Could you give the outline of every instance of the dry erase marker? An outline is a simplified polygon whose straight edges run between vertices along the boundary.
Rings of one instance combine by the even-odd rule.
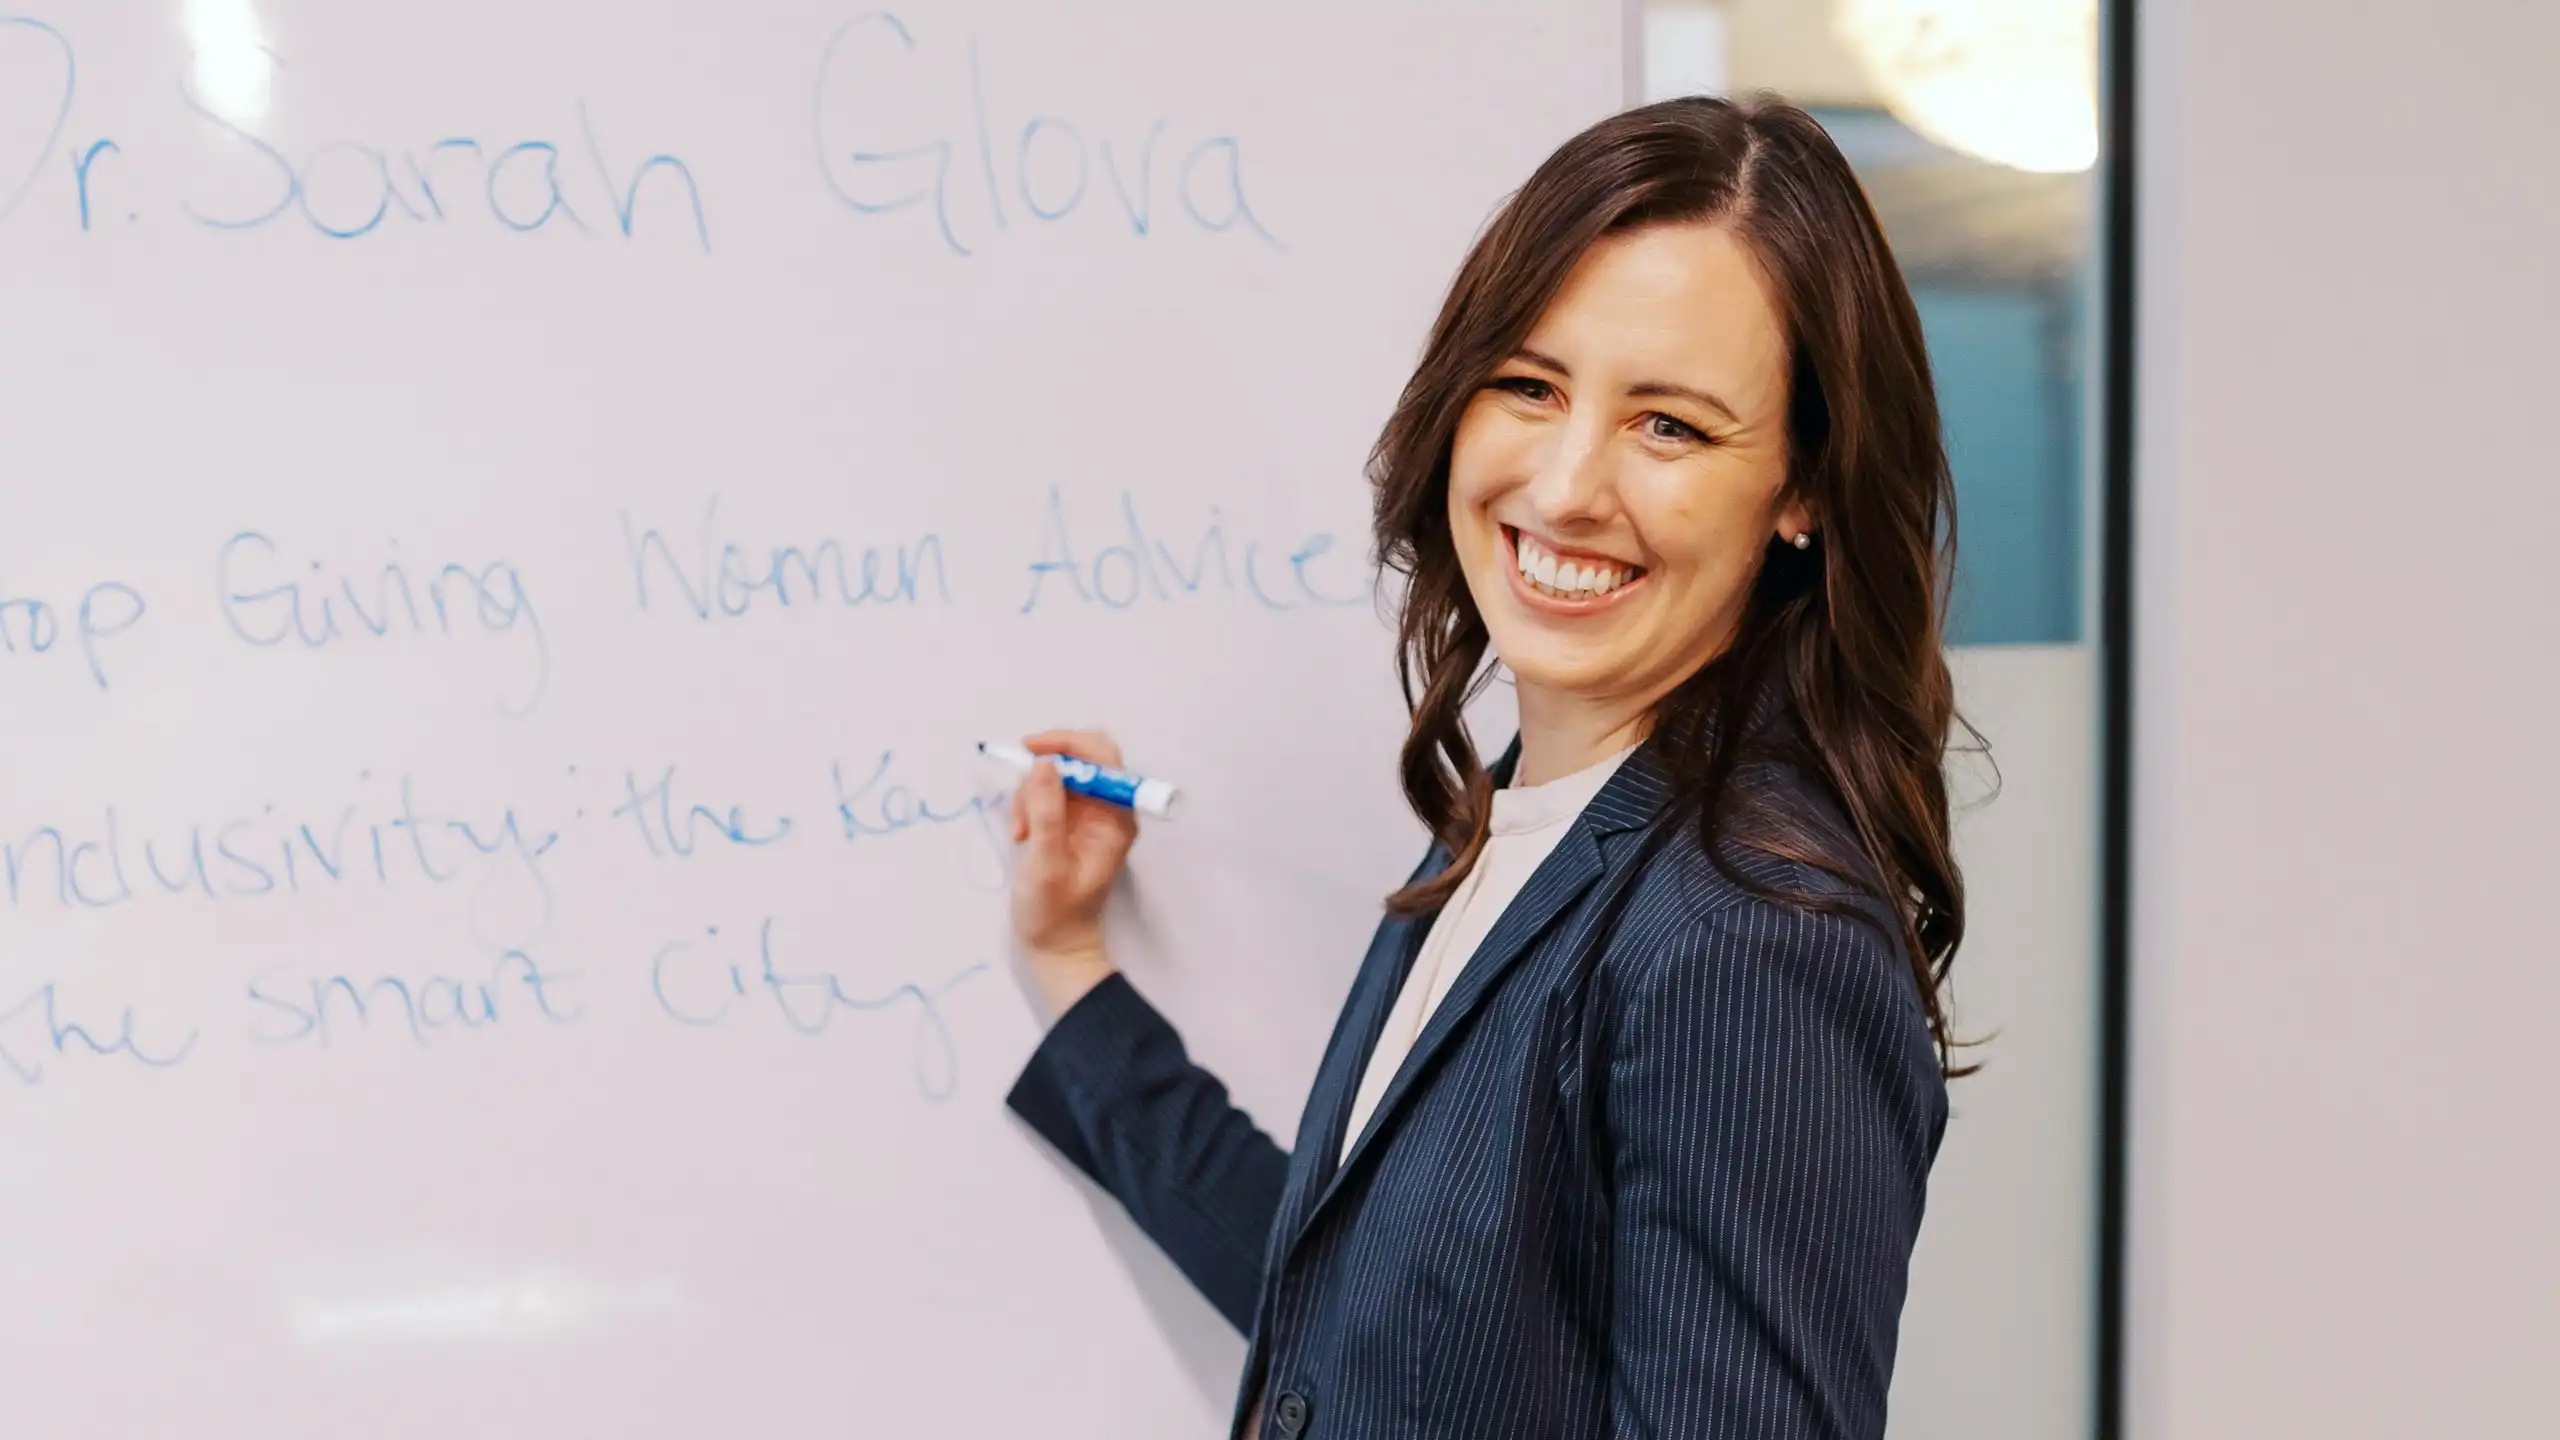
[[[1005,764],[1018,774],[1027,774],[1041,758],[1053,762],[1065,789],[1072,793],[1130,809],[1158,819],[1172,819],[1179,791],[1172,782],[1147,778],[1068,755],[1037,756],[1019,745],[981,743],[977,746],[981,754]]]

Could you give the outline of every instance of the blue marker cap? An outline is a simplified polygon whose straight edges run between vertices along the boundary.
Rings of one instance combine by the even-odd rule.
[[[1133,810],[1158,819],[1171,819],[1179,796],[1179,788],[1170,782],[1148,778],[1067,755],[1035,755],[1020,745],[979,743],[980,754],[1009,766],[1017,775],[1027,774],[1042,758],[1050,761],[1057,769],[1066,791]]]

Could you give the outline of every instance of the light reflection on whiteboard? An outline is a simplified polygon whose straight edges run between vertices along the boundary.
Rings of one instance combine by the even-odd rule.
[[[278,63],[250,0],[184,0],[182,27],[193,56],[190,71],[190,89],[202,106],[237,125],[263,120],[270,106],[273,77]]]
[[[347,1299],[301,1299],[291,1307],[291,1327],[296,1339],[306,1345],[393,1341],[498,1341],[561,1337],[602,1328],[614,1320],[673,1310],[679,1298],[674,1280],[663,1280],[636,1287],[597,1286],[568,1276],[534,1275],[520,1278]]]

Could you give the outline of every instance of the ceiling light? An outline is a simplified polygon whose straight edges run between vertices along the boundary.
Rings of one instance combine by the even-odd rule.
[[[2021,171],[2056,173],[2088,170],[2098,158],[2096,0],[1838,0],[1833,23],[1842,41],[1868,72],[1887,108],[1910,127],[1942,145]]]

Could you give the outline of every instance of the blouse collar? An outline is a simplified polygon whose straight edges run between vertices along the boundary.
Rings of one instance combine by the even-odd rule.
[[[1580,770],[1540,785],[1529,787],[1510,786],[1493,792],[1489,833],[1498,836],[1530,832],[1572,820],[1590,803],[1636,747],[1630,747]]]

